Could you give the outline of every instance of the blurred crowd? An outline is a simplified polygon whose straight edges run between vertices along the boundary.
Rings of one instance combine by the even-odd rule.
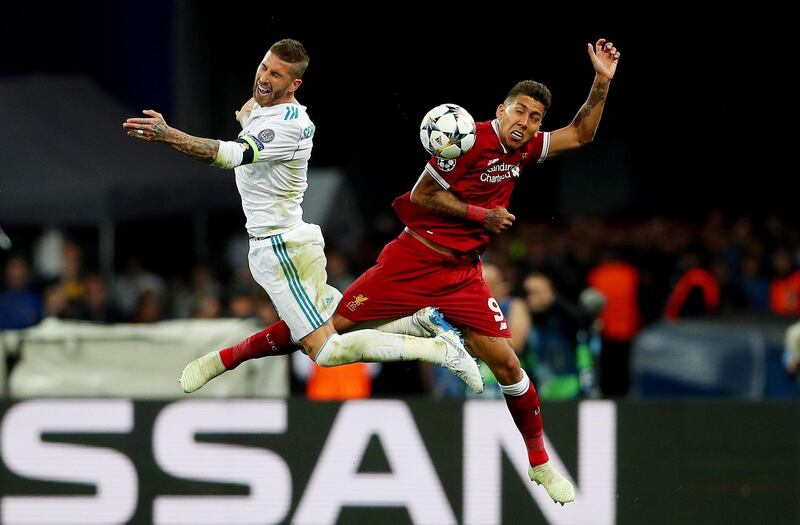
[[[0,328],[23,328],[38,323],[42,318],[47,317],[104,323],[151,323],[169,319],[209,319],[225,317],[260,317],[266,322],[273,322],[277,317],[267,296],[251,277],[247,267],[233,268],[227,281],[220,281],[209,266],[196,266],[188,270],[186,275],[161,275],[143,266],[141,258],[134,256],[126,258],[120,271],[109,278],[98,271],[95,264],[87,264],[81,245],[68,238],[56,239],[44,238],[30,258],[21,254],[13,254],[5,259],[5,280],[0,299]]]
[[[642,219],[581,218],[519,222],[510,232],[497,237],[484,256],[484,277],[498,303],[489,307],[505,317],[514,335],[513,345],[544,399],[570,399],[579,397],[624,396],[627,392],[631,341],[644,326],[659,320],[671,321],[692,316],[737,313],[800,317],[800,228],[780,215],[730,216],[714,210],[701,219],[653,217]],[[246,263],[246,246],[235,246],[239,257],[230,257],[225,268],[198,265],[179,275],[164,275],[155,268],[147,268],[138,256],[127,256],[113,275],[101,275],[94,261],[87,261],[84,246],[67,235],[48,231],[22,251],[0,252],[4,278],[0,290],[0,330],[26,328],[49,316],[102,323],[151,323],[168,319],[257,318],[267,326],[278,318],[265,292],[253,281]],[[461,398],[466,395],[459,381],[438,369],[405,363],[363,368],[369,383],[362,395],[385,392]],[[354,254],[328,249],[328,282],[342,291],[378,254],[367,255],[362,247]],[[312,372],[302,363],[296,362],[295,388],[302,391]],[[415,368],[414,381],[395,379],[392,370]],[[487,396],[500,395],[487,368]]]

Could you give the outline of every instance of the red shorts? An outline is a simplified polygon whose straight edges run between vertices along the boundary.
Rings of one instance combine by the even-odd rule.
[[[468,328],[481,335],[510,338],[511,334],[504,317],[483,278],[480,260],[475,256],[448,256],[432,250],[404,231],[400,236],[385,246],[378,258],[377,263],[356,280],[343,294],[336,313],[355,323],[380,319],[392,319],[407,316],[426,306],[435,306],[453,324]]]

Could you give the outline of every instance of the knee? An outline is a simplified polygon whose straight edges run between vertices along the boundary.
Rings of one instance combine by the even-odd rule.
[[[324,365],[318,361],[318,357],[324,361],[325,357],[319,355],[326,346],[330,345],[334,347],[339,344],[338,335],[331,324],[327,323],[302,339],[300,341],[306,354],[321,366],[336,366],[334,365]],[[328,356],[338,355],[337,351],[327,353]]]
[[[343,340],[343,336],[337,333],[333,333],[324,343],[315,354],[314,359],[317,365],[324,367],[332,367],[364,360],[360,346],[356,344],[348,344]]]
[[[333,334],[319,347],[313,350],[313,356],[310,350],[309,354],[316,363],[318,365],[324,367],[331,367],[337,365],[338,348],[339,339],[338,334]]]
[[[494,375],[498,382],[502,385],[509,385],[518,382],[521,378],[522,373],[520,363],[517,356],[509,346],[509,351],[504,353],[502,357],[495,362],[491,368]]]

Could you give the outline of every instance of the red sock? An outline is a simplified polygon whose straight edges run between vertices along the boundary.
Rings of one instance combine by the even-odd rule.
[[[282,319],[261,331],[241,341],[230,347],[220,350],[220,357],[227,370],[235,368],[244,361],[255,358],[289,354],[300,348],[292,342],[288,325]]]
[[[532,382],[525,393],[519,396],[504,395],[510,413],[526,444],[530,465],[537,466],[547,462],[549,458],[545,450],[543,438],[543,424],[540,412],[539,399]]]

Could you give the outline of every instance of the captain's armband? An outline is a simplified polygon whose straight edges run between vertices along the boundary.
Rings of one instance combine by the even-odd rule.
[[[250,164],[258,160],[257,148],[247,136],[238,138],[234,141],[219,141],[219,149],[217,153],[216,158],[212,166],[224,169],[231,169],[243,165]]]

